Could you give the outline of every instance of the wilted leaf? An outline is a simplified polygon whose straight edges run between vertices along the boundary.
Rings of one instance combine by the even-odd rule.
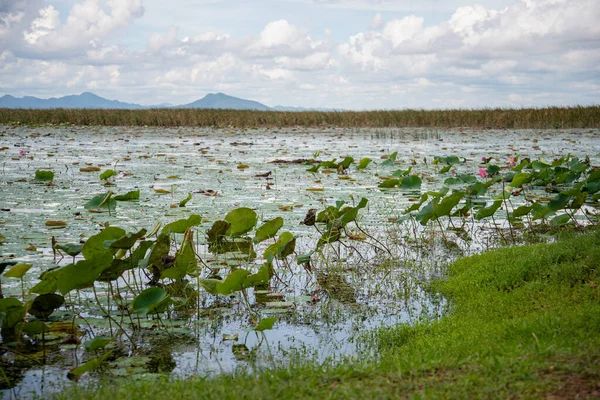
[[[45,225],[49,227],[65,227],[67,226],[67,222],[66,221],[58,220],[49,220],[45,222]]]
[[[99,172],[101,169],[98,167],[92,166],[88,166],[90,167],[84,167],[80,168],[80,172]]]

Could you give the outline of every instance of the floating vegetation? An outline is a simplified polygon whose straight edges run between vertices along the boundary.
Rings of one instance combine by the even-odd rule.
[[[211,373],[271,365],[294,351],[316,351],[321,359],[356,352],[353,337],[361,331],[383,325],[439,318],[446,302],[423,287],[434,277],[440,276],[447,260],[488,248],[551,239],[551,233],[566,229],[575,230],[598,224],[600,193],[598,131],[498,131],[496,145],[487,140],[488,133],[379,130],[238,130],[99,128],[6,127],[2,135],[9,148],[0,153],[3,163],[0,224],[1,332],[0,364],[7,375],[0,387],[39,392],[39,385],[23,378],[49,364],[55,381],[94,379],[98,376],[137,376],[160,373]],[[99,177],[81,170],[80,163],[102,171]],[[20,156],[22,147],[34,158]],[[103,186],[111,178],[110,191]]]

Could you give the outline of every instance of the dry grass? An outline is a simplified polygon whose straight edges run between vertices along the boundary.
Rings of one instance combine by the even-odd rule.
[[[460,127],[517,129],[522,128],[600,128],[600,105],[589,106],[506,109],[445,110],[348,111],[338,112],[290,112],[235,110],[185,109],[112,110],[90,109],[53,109],[43,110],[21,109],[0,109],[0,124],[15,124],[38,125],[51,124],[125,126],[152,126],[253,127],[276,127],[297,126],[314,127],[325,126],[348,127],[436,127],[443,128]]]

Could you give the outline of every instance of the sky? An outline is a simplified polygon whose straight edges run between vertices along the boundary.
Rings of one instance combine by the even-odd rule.
[[[470,108],[600,104],[600,0],[252,0],[0,0],[0,94],[46,98],[90,92],[106,98],[146,105],[188,103],[216,92],[258,101],[270,106],[332,107],[345,109]]]

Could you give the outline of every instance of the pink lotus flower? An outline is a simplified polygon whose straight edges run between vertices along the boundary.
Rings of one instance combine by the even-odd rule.
[[[482,163],[487,163],[488,160],[484,155],[481,159]]]
[[[19,153],[21,156],[25,156],[26,155],[26,151],[23,149],[22,148],[19,152]]]
[[[487,178],[488,176],[488,174],[486,170],[482,168],[481,168],[478,173],[481,178]]]
[[[510,167],[512,167],[516,166],[516,161],[515,157],[511,156],[512,157],[507,157],[507,162]]]

